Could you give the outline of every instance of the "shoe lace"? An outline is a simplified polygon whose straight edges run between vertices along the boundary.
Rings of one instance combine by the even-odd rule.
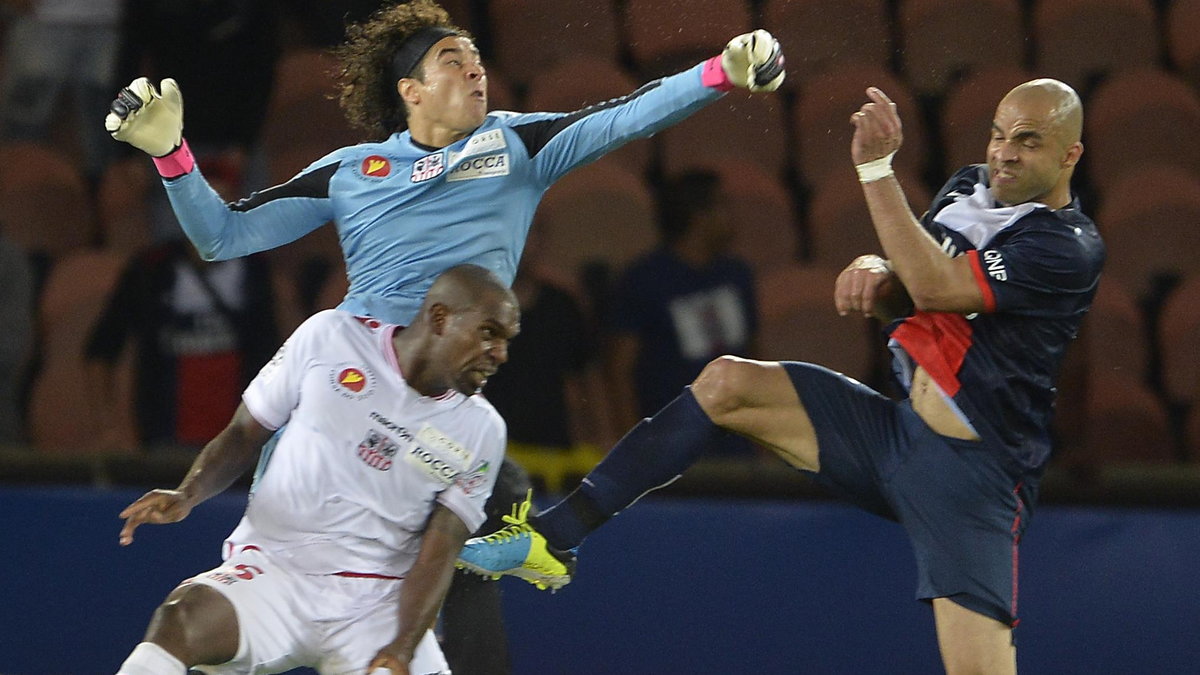
[[[500,544],[519,537],[528,535],[532,528],[527,521],[528,513],[531,507],[531,500],[527,499],[513,506],[511,515],[502,516],[503,521],[510,524],[494,533],[484,536],[483,540],[491,544]]]

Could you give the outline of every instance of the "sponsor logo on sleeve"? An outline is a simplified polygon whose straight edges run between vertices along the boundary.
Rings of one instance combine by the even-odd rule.
[[[359,400],[366,398],[374,392],[375,383],[373,374],[367,368],[344,364],[340,364],[330,370],[330,383],[334,390],[344,397]]]
[[[417,183],[427,181],[439,176],[445,171],[445,164],[443,160],[443,154],[440,150],[439,152],[422,157],[414,162],[410,178],[411,183]]]
[[[987,274],[998,281],[1002,282],[1007,281],[1007,271],[1001,253],[996,250],[987,250],[983,252],[984,266]]]
[[[475,493],[486,481],[491,468],[490,463],[485,460],[483,463],[470,472],[459,476],[455,482],[466,494],[471,495]]]
[[[392,168],[391,162],[385,157],[378,155],[372,155],[365,158],[360,165],[360,170],[363,176],[375,178],[385,178],[391,174]]]
[[[508,175],[510,171],[509,153],[499,153],[487,155],[470,157],[457,161],[446,177],[447,182],[451,182],[487,178]]]

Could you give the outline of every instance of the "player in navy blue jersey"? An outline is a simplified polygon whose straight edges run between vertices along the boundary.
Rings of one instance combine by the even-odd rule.
[[[862,255],[841,272],[833,293],[840,314],[859,312],[886,320],[897,373],[910,395],[898,402],[838,373],[809,363],[755,361],[725,356],[714,360],[678,398],[631,430],[564,501],[531,519],[518,512],[500,532],[468,541],[459,564],[490,576],[513,574],[552,585],[566,581],[542,572],[567,559],[589,533],[645,493],[674,479],[701,454],[736,434],[751,438],[863,508],[900,522],[912,540],[919,571],[917,597],[932,604],[943,661],[949,673],[1012,673],[1017,666],[1011,632],[1017,621],[1017,553],[1051,449],[1049,429],[1057,369],[1096,291],[1105,250],[1094,226],[1070,191],[1070,179],[1081,154],[1082,106],[1076,93],[1062,82],[1040,78],[1009,91],[997,108],[985,165],[969,166],[952,176],[921,220],[913,215],[890,164],[903,136],[895,105],[877,88],[851,120],[855,128],[851,151],[885,258]]]

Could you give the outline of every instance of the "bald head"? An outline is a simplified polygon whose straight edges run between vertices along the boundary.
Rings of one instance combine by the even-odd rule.
[[[1018,106],[1045,120],[1049,130],[1064,147],[1080,141],[1082,136],[1083,116],[1082,103],[1077,93],[1068,85],[1058,80],[1047,78],[1040,78],[1023,83],[1012,89],[1000,103],[1001,108],[1007,105]]]
[[[471,264],[463,264],[451,268],[439,275],[427,293],[425,304],[429,305],[440,303],[457,312],[486,300],[498,299],[502,302],[509,301],[515,306],[517,302],[510,289],[497,275],[483,267]]]

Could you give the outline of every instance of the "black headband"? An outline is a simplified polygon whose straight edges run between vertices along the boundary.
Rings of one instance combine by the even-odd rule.
[[[394,80],[398,80],[409,76],[432,46],[442,39],[449,36],[456,36],[460,34],[457,30],[440,26],[427,26],[421,28],[408,37],[397,50],[392,59],[392,71]]]

